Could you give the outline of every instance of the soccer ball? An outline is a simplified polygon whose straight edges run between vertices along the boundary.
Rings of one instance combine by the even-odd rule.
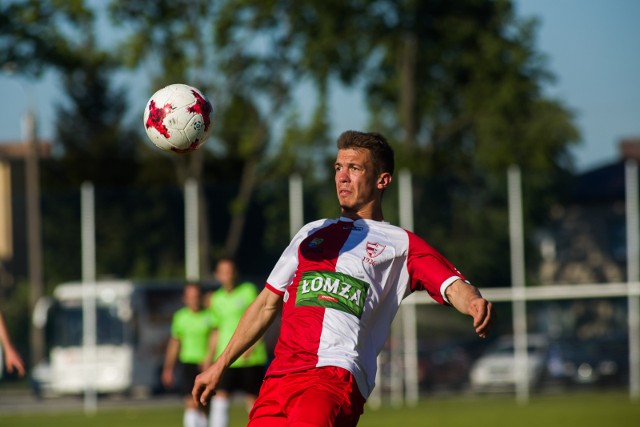
[[[147,135],[156,146],[163,150],[181,154],[196,150],[204,143],[211,133],[212,105],[205,95],[197,88],[184,84],[171,84],[155,92],[148,102],[144,112],[144,124]]]

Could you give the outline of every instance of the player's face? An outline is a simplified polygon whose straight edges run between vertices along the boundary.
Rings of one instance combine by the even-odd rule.
[[[202,307],[202,303],[201,292],[199,288],[194,286],[187,286],[184,290],[184,304],[188,307],[193,311],[199,311]]]
[[[375,174],[373,162],[369,151],[364,149],[339,149],[335,165],[335,180],[338,200],[344,216],[355,219],[360,218],[372,218],[375,209],[379,206],[382,187],[379,187],[379,177]]]
[[[235,278],[236,272],[235,267],[233,263],[228,261],[221,261],[216,265],[215,275],[216,279],[220,282],[225,289],[229,289],[234,287],[235,282]]]

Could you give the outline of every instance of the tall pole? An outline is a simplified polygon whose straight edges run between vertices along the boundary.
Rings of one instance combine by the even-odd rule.
[[[302,178],[299,174],[295,173],[289,177],[289,210],[290,220],[289,224],[290,230],[290,237],[293,238],[303,225],[303,219],[304,215],[303,208],[303,185]]]
[[[625,166],[626,198],[627,244],[627,256],[628,310],[629,359],[630,365],[629,375],[630,399],[636,401],[640,399],[640,275],[640,238],[638,180],[638,164],[632,160],[628,160]]]
[[[28,263],[28,274],[30,286],[29,293],[29,300],[30,310],[33,311],[37,302],[43,295],[42,249],[39,174],[39,157],[36,130],[36,122],[34,110],[29,109],[24,117],[23,128],[26,145],[25,166],[27,225]],[[44,332],[31,323],[30,332],[31,362],[33,367],[44,358]]]
[[[185,250],[186,280],[191,281],[196,281],[200,279],[199,233],[198,212],[198,182],[192,178],[188,178],[185,183],[185,240]]]
[[[83,357],[85,372],[84,411],[86,415],[94,415],[97,411],[97,394],[94,377],[98,374],[97,363],[97,325],[96,302],[96,254],[95,231],[95,203],[94,188],[92,182],[83,182],[81,186],[81,236],[82,258],[83,318]]]
[[[406,402],[409,406],[417,406],[419,399],[419,386],[417,373],[418,371],[418,359],[417,355],[418,351],[417,330],[416,325],[417,321],[416,308],[415,304],[403,304],[400,308],[403,325],[404,361],[404,371]],[[412,232],[414,228],[412,176],[408,169],[402,169],[399,174],[399,204],[400,226]]]
[[[514,349],[516,384],[516,399],[521,405],[529,402],[529,371],[528,367],[526,309],[526,302],[524,298],[525,278],[525,259],[522,202],[521,174],[519,166],[511,165],[508,170],[508,195],[511,265],[511,275],[513,298],[512,302],[513,314]]]

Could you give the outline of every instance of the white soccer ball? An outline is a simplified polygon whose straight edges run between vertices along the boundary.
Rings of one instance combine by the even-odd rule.
[[[156,146],[163,150],[178,153],[186,153],[196,150],[204,143],[211,133],[212,129],[212,105],[205,95],[197,88],[184,84],[171,84],[157,91],[149,100],[144,111],[144,124],[147,135]]]

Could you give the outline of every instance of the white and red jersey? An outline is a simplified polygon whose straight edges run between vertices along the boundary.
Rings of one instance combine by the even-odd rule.
[[[388,223],[372,220],[340,218],[320,220],[305,225],[297,234],[283,253],[267,280],[267,288],[284,297],[280,336],[275,349],[275,357],[268,370],[267,376],[323,366],[339,366],[352,372],[363,396],[367,398],[374,386],[377,365],[376,358],[387,338],[392,321],[398,310],[402,300],[414,291],[425,290],[440,304],[445,304],[445,289],[456,280],[464,278],[445,258],[415,234]]]

